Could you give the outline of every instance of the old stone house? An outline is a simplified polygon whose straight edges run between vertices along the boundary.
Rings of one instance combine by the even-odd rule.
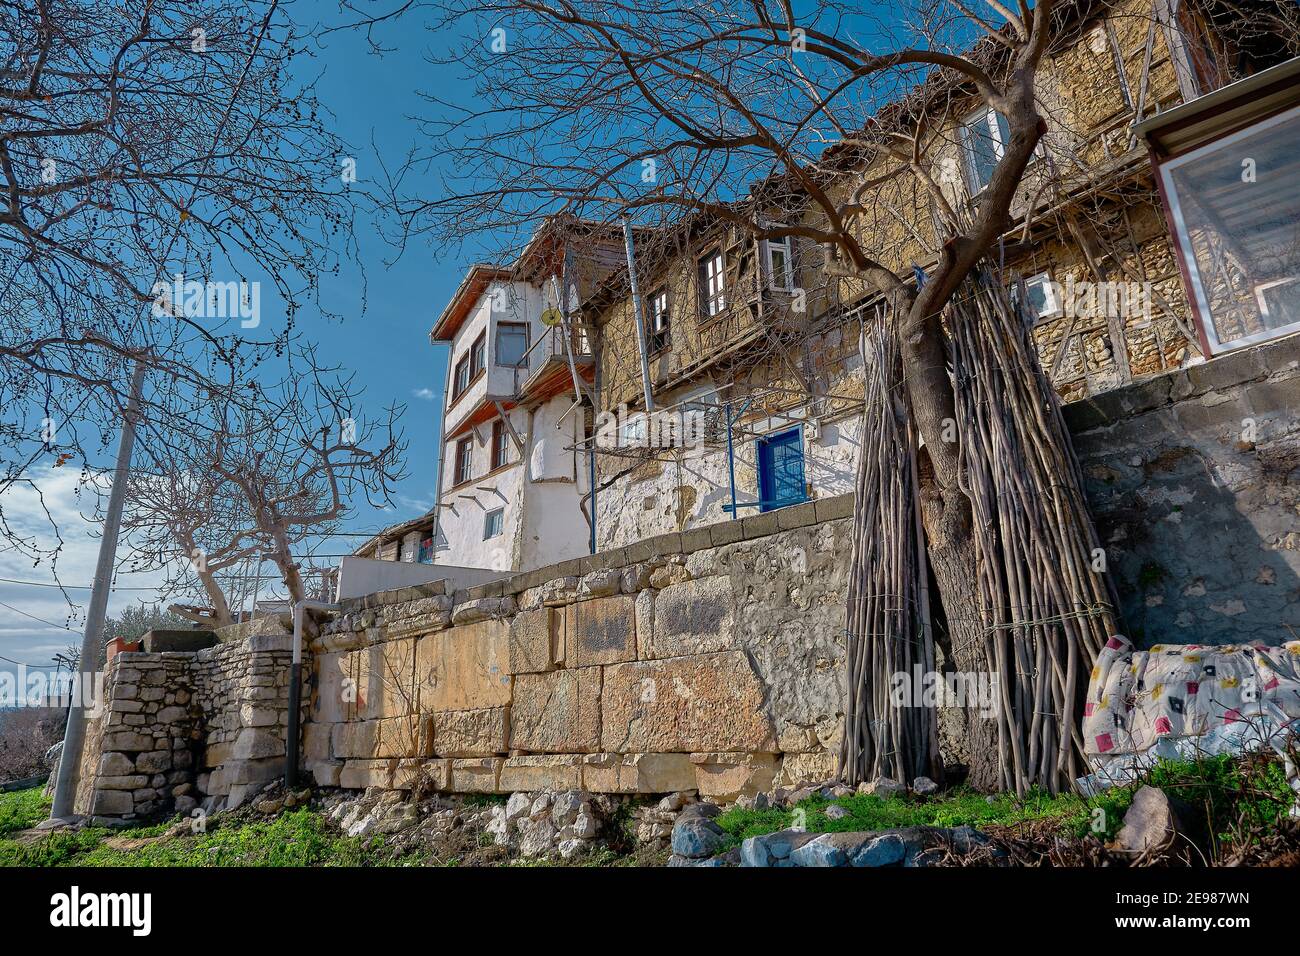
[[[1039,73],[1038,95],[1048,128],[1012,207],[1012,220],[995,255],[1047,373],[1064,402],[1095,406],[1104,396],[1297,331],[1297,177],[1287,151],[1297,141],[1296,69],[1284,37],[1240,36],[1225,4],[1129,0],[1111,4],[1077,3]],[[729,224],[698,216],[665,230],[644,246],[636,264],[645,320],[651,400],[659,414],[703,414],[704,453],[636,447],[646,428],[636,420],[645,403],[634,308],[626,273],[613,273],[585,306],[598,346],[598,403],[603,410],[625,406],[624,448],[596,448],[598,544],[602,549],[851,491],[856,463],[861,387],[858,338],[862,317],[883,306],[873,287],[827,268],[824,250],[803,239],[760,240]],[[842,165],[832,189],[844,195],[871,181],[859,221],[862,246],[894,271],[923,280],[936,261],[939,218],[976,203],[1006,136],[1006,121],[960,86],[929,97],[924,89],[879,121],[909,136],[926,121],[919,154],[946,200],[942,205],[883,149],[867,150]],[[1146,601],[1136,582],[1149,562],[1124,543],[1124,535],[1159,539],[1144,517],[1107,528],[1109,470],[1094,467],[1094,502],[1126,573],[1126,602]],[[1283,573],[1272,542],[1289,506],[1286,495],[1252,533],[1251,576]],[[1236,145],[1256,141],[1268,174],[1244,183]],[[821,210],[807,203],[803,212],[815,226]],[[1180,583],[1197,587],[1189,564]],[[1224,113],[1232,101],[1249,107]]]

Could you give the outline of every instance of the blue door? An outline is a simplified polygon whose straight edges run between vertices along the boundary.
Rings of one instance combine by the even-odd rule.
[[[764,512],[803,501],[806,496],[805,488],[802,429],[796,428],[766,436],[758,441],[758,459],[760,510]]]

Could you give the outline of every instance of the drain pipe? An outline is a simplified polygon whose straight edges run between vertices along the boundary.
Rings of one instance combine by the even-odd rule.
[[[299,765],[299,751],[302,655],[304,611],[309,610],[334,611],[339,609],[339,604],[315,600],[301,600],[293,606],[293,638],[290,674],[288,712],[288,726],[286,736],[285,786],[289,791],[297,788]]]

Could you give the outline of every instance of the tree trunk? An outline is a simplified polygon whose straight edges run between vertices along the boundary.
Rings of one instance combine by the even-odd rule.
[[[944,628],[936,628],[936,640],[942,653],[941,670],[980,677],[989,674],[985,653],[986,636],[980,610],[974,541],[971,531],[969,501],[958,491],[958,499],[945,503],[932,476],[923,473],[920,496],[930,566],[941,601]],[[967,783],[980,791],[1000,790],[1002,753],[997,720],[982,710],[977,700],[949,701],[939,712],[940,747],[949,774],[954,766],[966,766],[968,773]],[[966,681],[957,681],[958,688],[971,685]]]
[[[213,622],[214,627],[222,627],[232,624],[233,620],[228,601],[221,587],[216,580],[214,572],[204,569],[195,572],[214,611]]]

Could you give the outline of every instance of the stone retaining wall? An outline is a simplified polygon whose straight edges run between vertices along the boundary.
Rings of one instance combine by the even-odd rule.
[[[111,817],[145,816],[158,811],[188,812],[209,798],[221,798],[237,804],[260,785],[284,773],[290,639],[275,619],[263,619],[255,629],[243,628],[237,641],[191,652],[118,653],[105,670],[102,712],[89,722],[76,807],[78,813]]]
[[[653,793],[692,789],[721,798],[832,775],[841,724],[843,631],[850,497],[841,496],[681,534],[671,534],[448,596],[436,584],[377,594],[349,603],[313,644],[313,691],[304,739],[305,765],[323,786],[407,788],[423,777],[437,788],[470,793],[576,788],[598,792]]]
[[[1140,648],[1157,643],[1279,643],[1300,635],[1300,334],[1273,343],[1240,351],[1065,407],[1065,413],[1085,475],[1087,493],[1112,573],[1116,575],[1129,635]]]

